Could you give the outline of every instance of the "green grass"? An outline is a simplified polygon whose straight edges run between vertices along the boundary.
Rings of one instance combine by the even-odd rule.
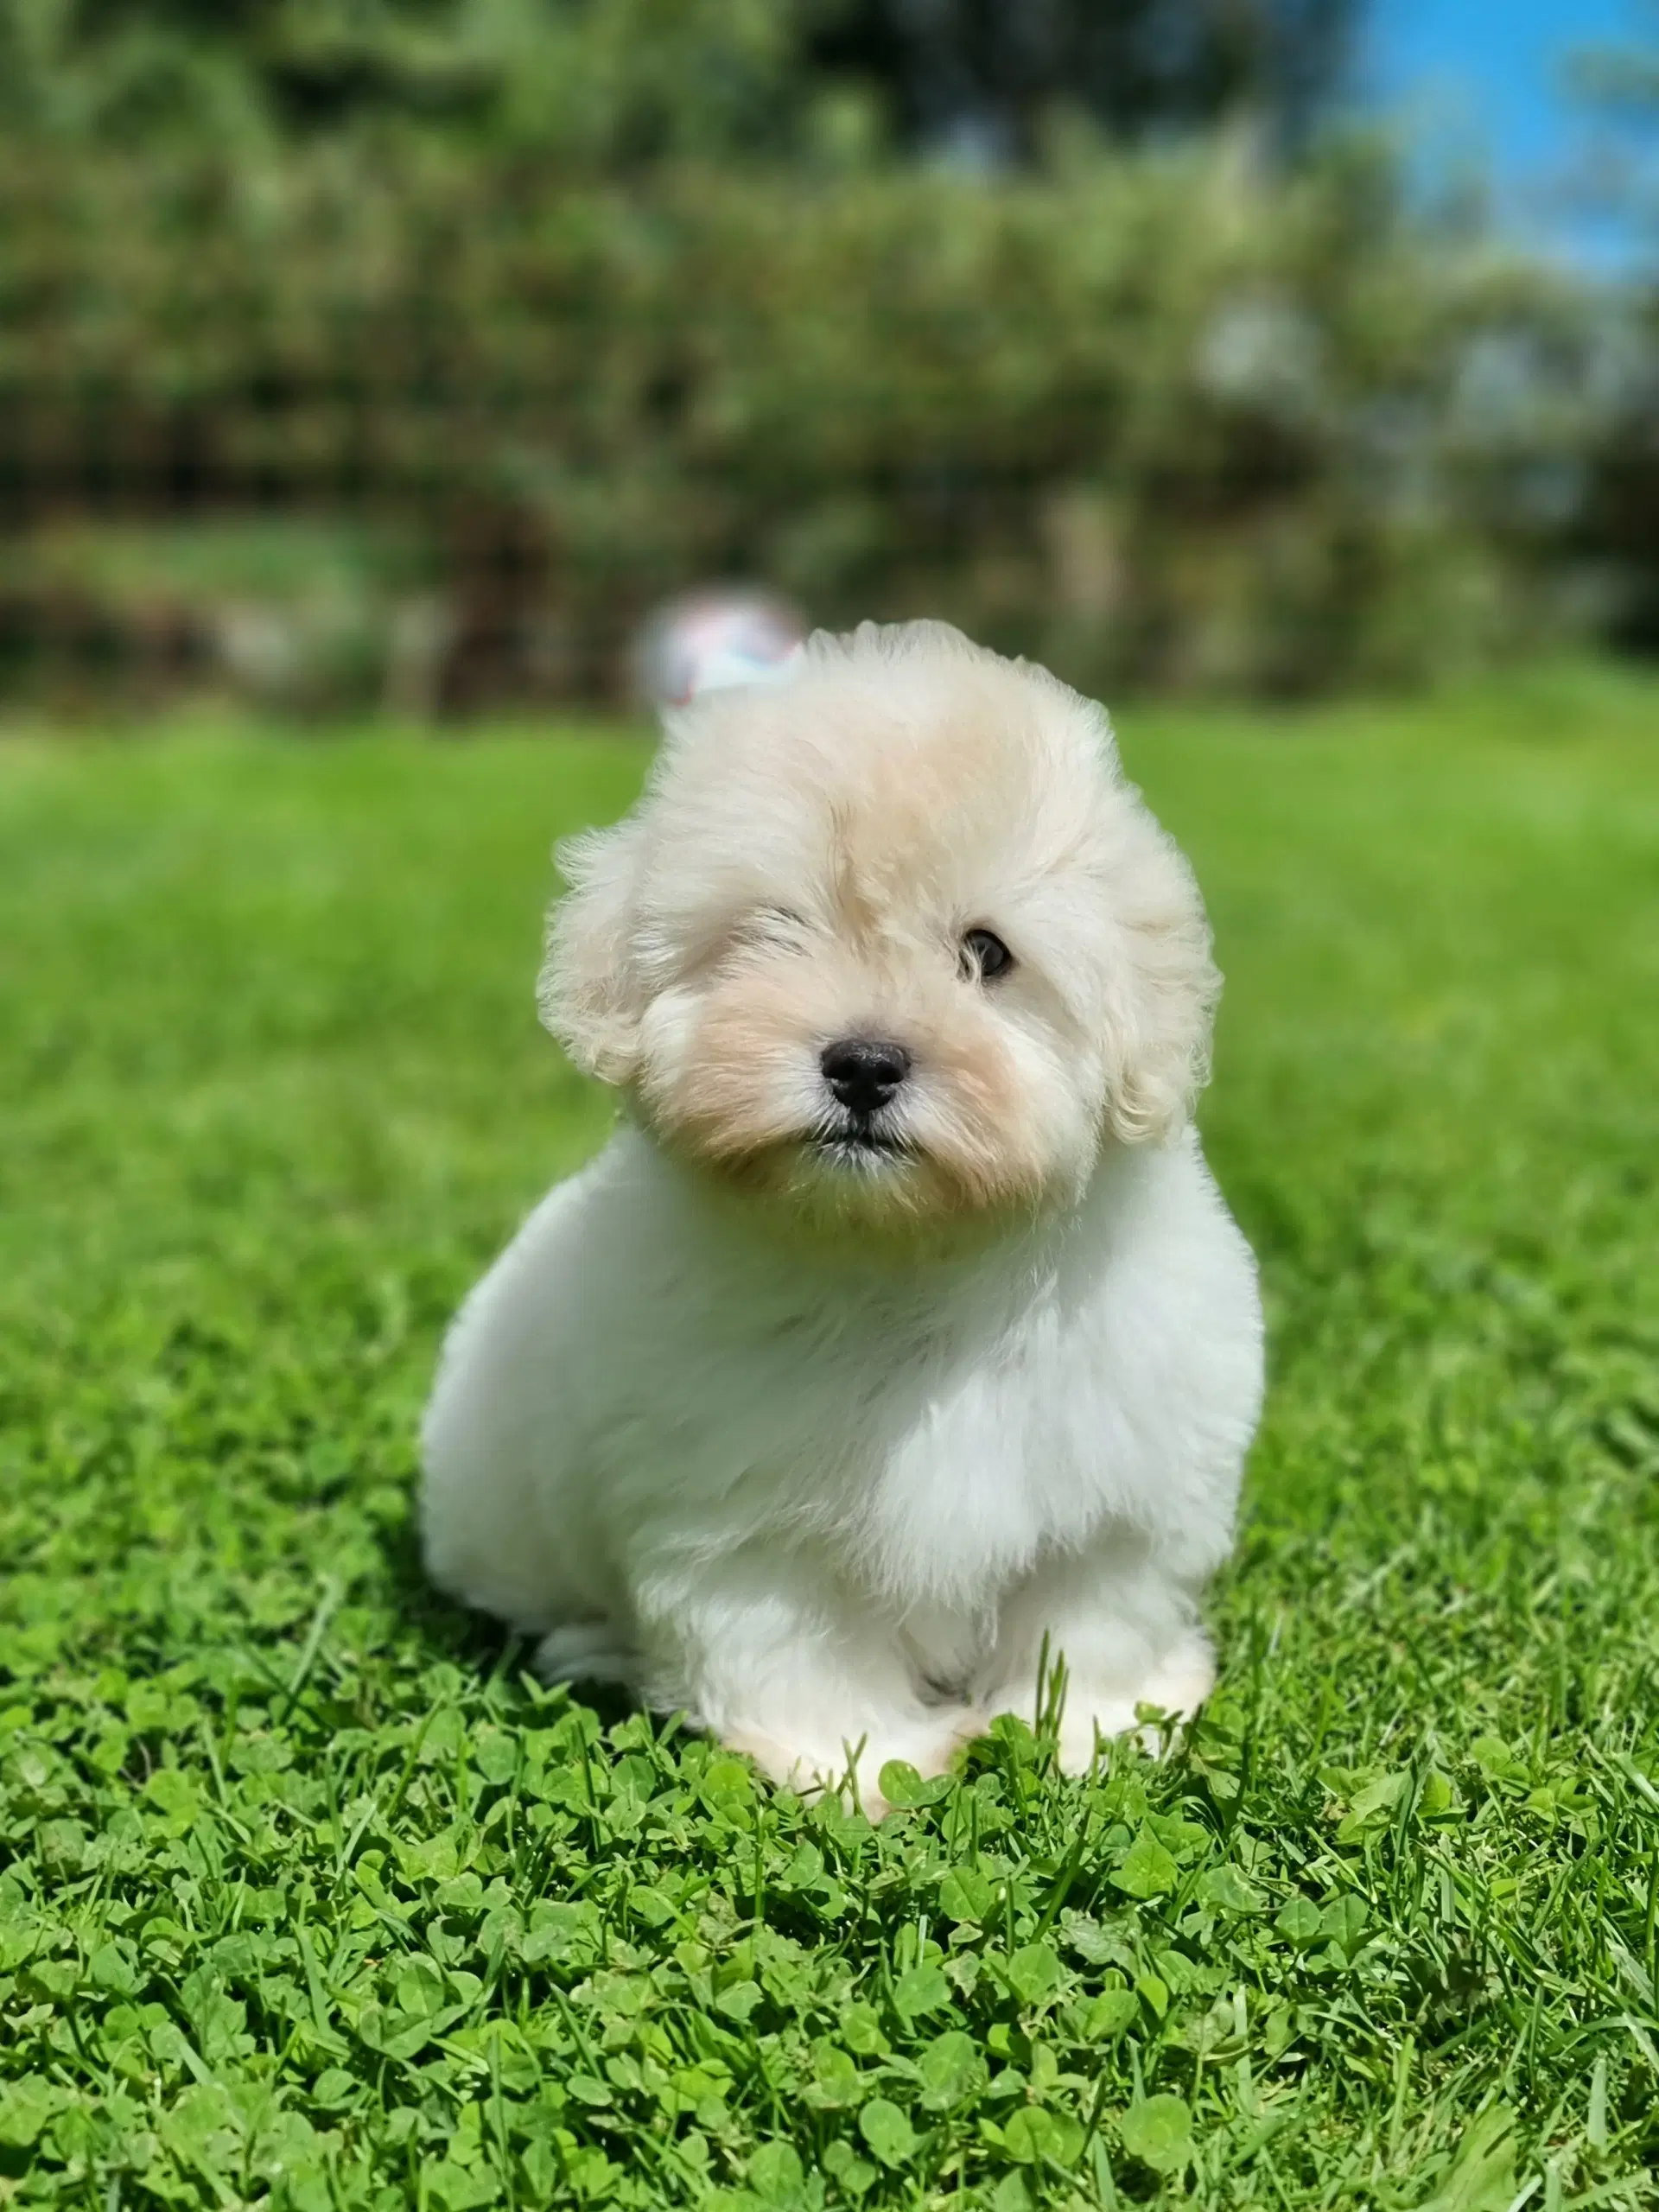
[[[1299,717],[1128,715],[1129,761],[1199,864],[1230,980],[1206,1123],[1213,1160],[1267,1272],[1273,1382],[1237,1560],[1215,1599],[1224,1686],[1191,1747],[1159,1766],[1124,1750],[1091,1787],[1052,1779],[1040,1739],[1015,1726],[882,1828],[771,1794],[706,1744],[533,1687],[495,1639],[423,1590],[411,1536],[412,1427],[443,1319],[526,1204],[601,1140],[607,1113],[536,1031],[530,997],[550,838],[627,802],[644,753],[619,738],[294,741],[208,735],[0,748],[0,945],[8,1035],[0,1170],[0,2199],[122,2206],[913,2204],[1427,2208],[1443,2212],[1658,2202],[1659,1351],[1659,691],[1592,671],[1405,708]]]

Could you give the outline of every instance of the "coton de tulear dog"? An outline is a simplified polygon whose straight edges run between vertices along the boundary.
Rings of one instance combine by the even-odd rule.
[[[544,1677],[623,1681],[654,1708],[679,1712],[795,1786],[857,1787],[873,1813],[885,1761],[935,1772],[999,1710],[1033,1713],[1045,1649],[1065,1666],[1061,1761],[1079,1770],[1146,1705],[1191,1715],[1214,1679],[1198,1594],[1230,1548],[1241,1467],[1259,1411],[1262,1340],[1254,1262],[1206,1168],[1192,1122],[1218,981],[1192,873],[1122,775],[1104,714],[1036,666],[1006,661],[939,625],[815,636],[785,682],[713,691],[672,715],[646,796],[620,825],[580,838],[561,855],[572,888],[552,918],[542,1011],[577,1064],[620,1090],[626,1120],[597,1160],[550,1192],[466,1303],[449,1336],[423,1428],[425,1552],[439,1585],[535,1638]]]

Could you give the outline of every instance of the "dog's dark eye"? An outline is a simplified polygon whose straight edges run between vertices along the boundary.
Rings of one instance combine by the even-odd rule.
[[[1007,971],[1014,964],[1013,957],[1006,944],[990,931],[978,927],[968,932],[962,942],[964,965],[969,975],[985,982],[994,980]]]

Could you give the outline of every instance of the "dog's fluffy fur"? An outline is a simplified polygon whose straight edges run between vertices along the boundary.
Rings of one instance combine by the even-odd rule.
[[[1230,1546],[1239,1471],[1257,1417],[1262,1353],[1254,1263],[1206,1169],[1191,1122],[1217,982],[1192,875],[1121,772],[1105,716],[1046,673],[921,624],[813,639],[788,682],[711,693],[672,716],[648,792],[629,818],[562,855],[572,889],[554,913],[543,988],[543,1017],[579,1065],[620,1089],[628,1118],[599,1160],[550,1193],[464,1306],[448,1340],[424,1427],[426,1553],[440,1585],[536,1637],[548,1678],[619,1679],[800,1785],[856,1774],[868,1808],[889,1758],[934,1773],[996,1711],[1033,1712],[1044,1646],[1065,1662],[1062,1759],[1086,1768],[1102,1736],[1134,1727],[1139,1702],[1191,1713],[1213,1679],[1196,1599]],[[861,1120],[833,1096],[820,1056],[848,1037],[900,1046],[910,1068],[887,1101]],[[1005,973],[983,975],[969,932],[993,931],[1014,956]]]

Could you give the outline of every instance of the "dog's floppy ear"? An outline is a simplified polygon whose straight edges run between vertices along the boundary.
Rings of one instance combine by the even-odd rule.
[[[1123,1143],[1165,1141],[1184,1127],[1208,1077],[1211,1038],[1221,979],[1211,957],[1210,930],[1198,888],[1185,860],[1147,817],[1146,826],[1152,833],[1129,874],[1132,893],[1122,915],[1124,962],[1106,1020],[1109,1066],[1108,1121],[1113,1135]]]
[[[646,997],[632,944],[644,824],[635,817],[608,830],[588,832],[560,843],[554,857],[569,888],[550,911],[543,963],[538,986],[538,1006],[543,1023],[582,1070],[613,1084],[626,1084],[637,1071],[639,1029]]]

